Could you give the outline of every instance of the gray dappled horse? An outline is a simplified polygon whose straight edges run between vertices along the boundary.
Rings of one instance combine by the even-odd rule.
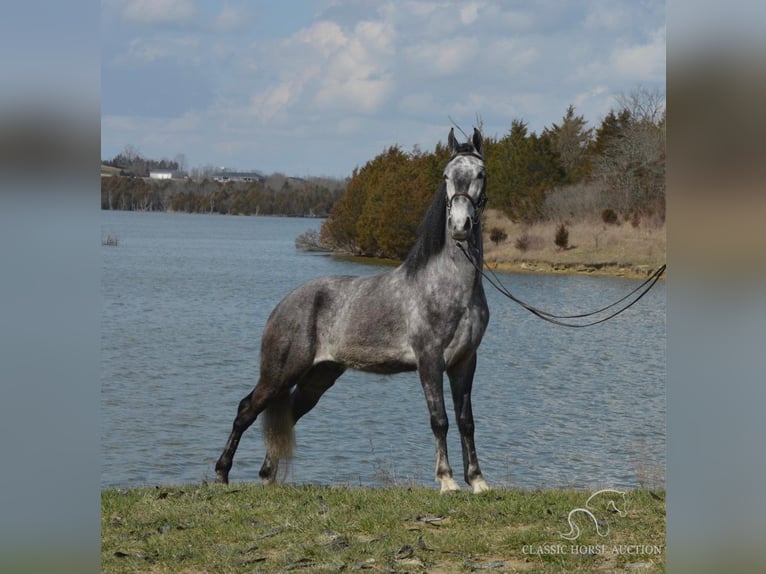
[[[264,483],[274,483],[280,460],[292,457],[293,425],[314,406],[323,394],[347,368],[385,374],[417,370],[424,391],[436,444],[436,477],[442,493],[459,490],[448,460],[446,439],[448,424],[443,388],[443,373],[448,375],[461,441],[465,481],[478,493],[489,488],[480,471],[474,443],[474,425],[471,395],[477,352],[490,316],[479,272],[483,259],[481,215],[486,199],[486,174],[483,160],[481,134],[475,129],[470,142],[459,144],[451,129],[447,143],[452,156],[444,170],[444,179],[420,225],[418,239],[400,267],[374,276],[326,276],[307,282],[287,295],[271,313],[262,336],[260,377],[253,391],[241,400],[229,439],[215,467],[218,482],[226,483],[241,435],[262,412],[267,454],[259,474]],[[461,252],[458,242],[474,260],[474,264]]]

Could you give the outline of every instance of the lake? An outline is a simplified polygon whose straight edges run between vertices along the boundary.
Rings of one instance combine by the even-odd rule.
[[[329,255],[297,251],[293,242],[298,235],[321,224],[321,220],[289,218],[102,211],[102,237],[117,237],[117,246],[102,246],[101,411],[101,484],[103,488],[214,481],[214,465],[226,441],[239,402],[257,382],[261,332],[272,309],[288,292],[307,280],[324,274],[379,274],[385,267],[348,261]],[[568,329],[543,322],[484,284],[492,315],[480,350],[473,394],[477,449],[483,473],[490,485],[526,488],[663,486],[665,465],[666,291],[661,281],[638,304],[611,321],[585,329]],[[424,398],[416,373],[387,376],[347,371],[296,428],[297,448],[288,483],[368,485],[413,484],[437,486],[434,480],[434,443]],[[571,275],[499,274],[501,281],[518,297],[550,312],[571,313],[594,310],[621,297],[639,285],[637,280]],[[256,482],[264,453],[258,421],[243,435],[230,475],[231,482]],[[450,419],[449,450],[456,479],[464,487],[458,433],[448,397]]]

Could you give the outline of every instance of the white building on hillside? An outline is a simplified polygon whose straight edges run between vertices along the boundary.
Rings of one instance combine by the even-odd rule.
[[[169,170],[152,170],[149,174],[150,179],[164,180],[165,179],[173,179],[173,171]]]

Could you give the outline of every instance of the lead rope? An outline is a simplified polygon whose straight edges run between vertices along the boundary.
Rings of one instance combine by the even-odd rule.
[[[544,311],[524,302],[512,294],[501,282],[492,269],[487,266],[492,276],[487,275],[468,254],[460,242],[456,242],[462,253],[479,273],[496,289],[505,296],[533,314],[544,320],[557,325],[575,328],[587,327],[602,323],[615,317],[634,305],[650,290],[663,274],[666,268],[665,263],[640,285],[623,297],[611,304],[592,312],[572,315],[557,315]],[[557,319],[575,319],[591,317],[614,307],[638,292],[640,292],[636,298],[623,307],[603,318],[587,323],[568,323]]]

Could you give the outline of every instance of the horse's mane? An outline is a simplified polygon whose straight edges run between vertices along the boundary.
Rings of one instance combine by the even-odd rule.
[[[425,267],[431,258],[441,252],[446,243],[445,227],[446,223],[446,210],[447,204],[445,184],[442,183],[436,192],[434,198],[418,228],[418,237],[404,261],[403,265],[408,275],[412,274]]]

